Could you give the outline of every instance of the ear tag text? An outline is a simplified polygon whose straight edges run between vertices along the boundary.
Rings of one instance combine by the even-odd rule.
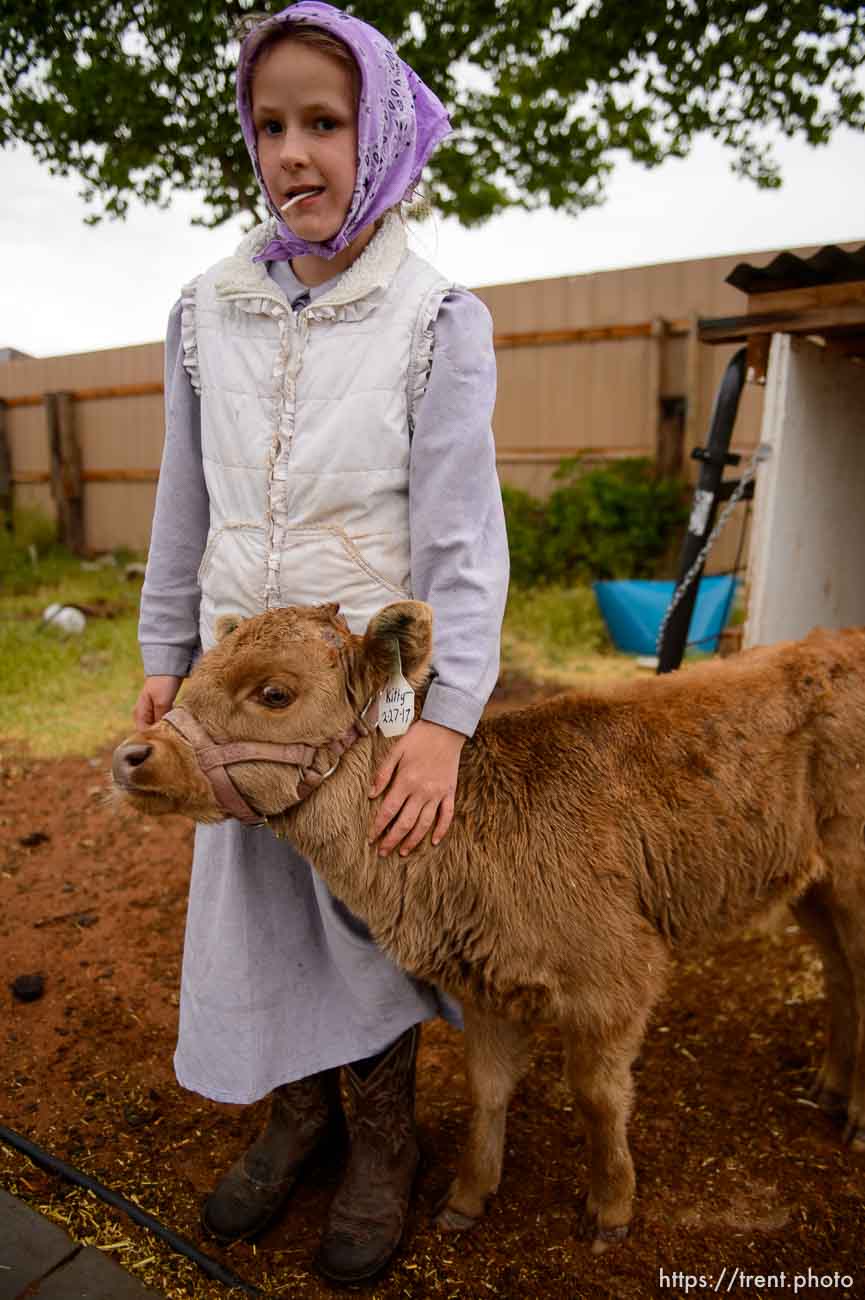
[[[379,695],[379,709],[378,728],[385,737],[395,737],[405,734],[414,720],[415,694],[413,689],[402,674],[401,659],[398,640],[394,638],[395,657],[396,662],[390,677]]]

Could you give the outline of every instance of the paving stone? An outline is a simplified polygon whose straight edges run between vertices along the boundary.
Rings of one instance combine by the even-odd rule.
[[[93,1247],[85,1247],[72,1259],[43,1280],[33,1292],[33,1300],[160,1300],[158,1294],[145,1288],[139,1281],[125,1271],[112,1259]]]
[[[0,1300],[16,1300],[28,1284],[44,1276],[77,1250],[77,1246],[60,1227],[37,1213],[0,1188]]]

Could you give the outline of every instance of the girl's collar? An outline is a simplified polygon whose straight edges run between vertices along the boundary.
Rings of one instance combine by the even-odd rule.
[[[368,299],[389,286],[405,255],[407,240],[404,224],[396,212],[386,214],[379,229],[354,263],[306,308],[308,314],[314,316],[324,309],[323,315],[332,316],[333,310]],[[264,263],[251,260],[273,238],[275,221],[269,220],[254,228],[243,240],[234,254],[219,265],[215,285],[216,295],[221,298],[250,297],[271,297],[280,291],[268,274]]]
[[[282,289],[291,304],[302,297],[307,304],[313,302],[332,289],[339,277],[339,273],[314,286],[305,285],[298,277],[290,261],[275,261],[267,263],[268,273],[273,281]]]

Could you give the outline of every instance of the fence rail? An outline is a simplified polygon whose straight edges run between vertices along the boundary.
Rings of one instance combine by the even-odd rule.
[[[113,398],[125,398],[135,396],[161,395],[165,389],[161,380],[148,383],[105,386],[74,389],[65,393],[71,401],[86,401]],[[44,403],[46,392],[9,397],[5,399],[7,407],[14,408],[18,407],[39,406]]]
[[[494,334],[494,344],[496,351],[519,347],[625,341],[631,339],[655,337],[662,331],[669,337],[686,337],[690,331],[691,323],[687,320],[664,321],[656,319],[651,321],[614,325],[568,329],[527,331]]]
[[[157,483],[159,475],[158,469],[101,469],[97,470],[82,470],[80,476],[82,483]],[[47,471],[21,471],[11,476],[12,485],[41,484],[51,483],[51,474]]]

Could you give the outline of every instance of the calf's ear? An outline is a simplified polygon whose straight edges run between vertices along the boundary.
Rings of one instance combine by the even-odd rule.
[[[432,651],[432,608],[421,601],[403,601],[386,606],[371,618],[363,640],[363,648],[366,659],[377,673],[388,673],[396,668],[394,641],[398,643],[403,675],[408,676],[422,674],[428,664]]]
[[[230,614],[224,614],[217,617],[215,624],[215,635],[218,643],[237,628],[243,620],[240,615]]]

